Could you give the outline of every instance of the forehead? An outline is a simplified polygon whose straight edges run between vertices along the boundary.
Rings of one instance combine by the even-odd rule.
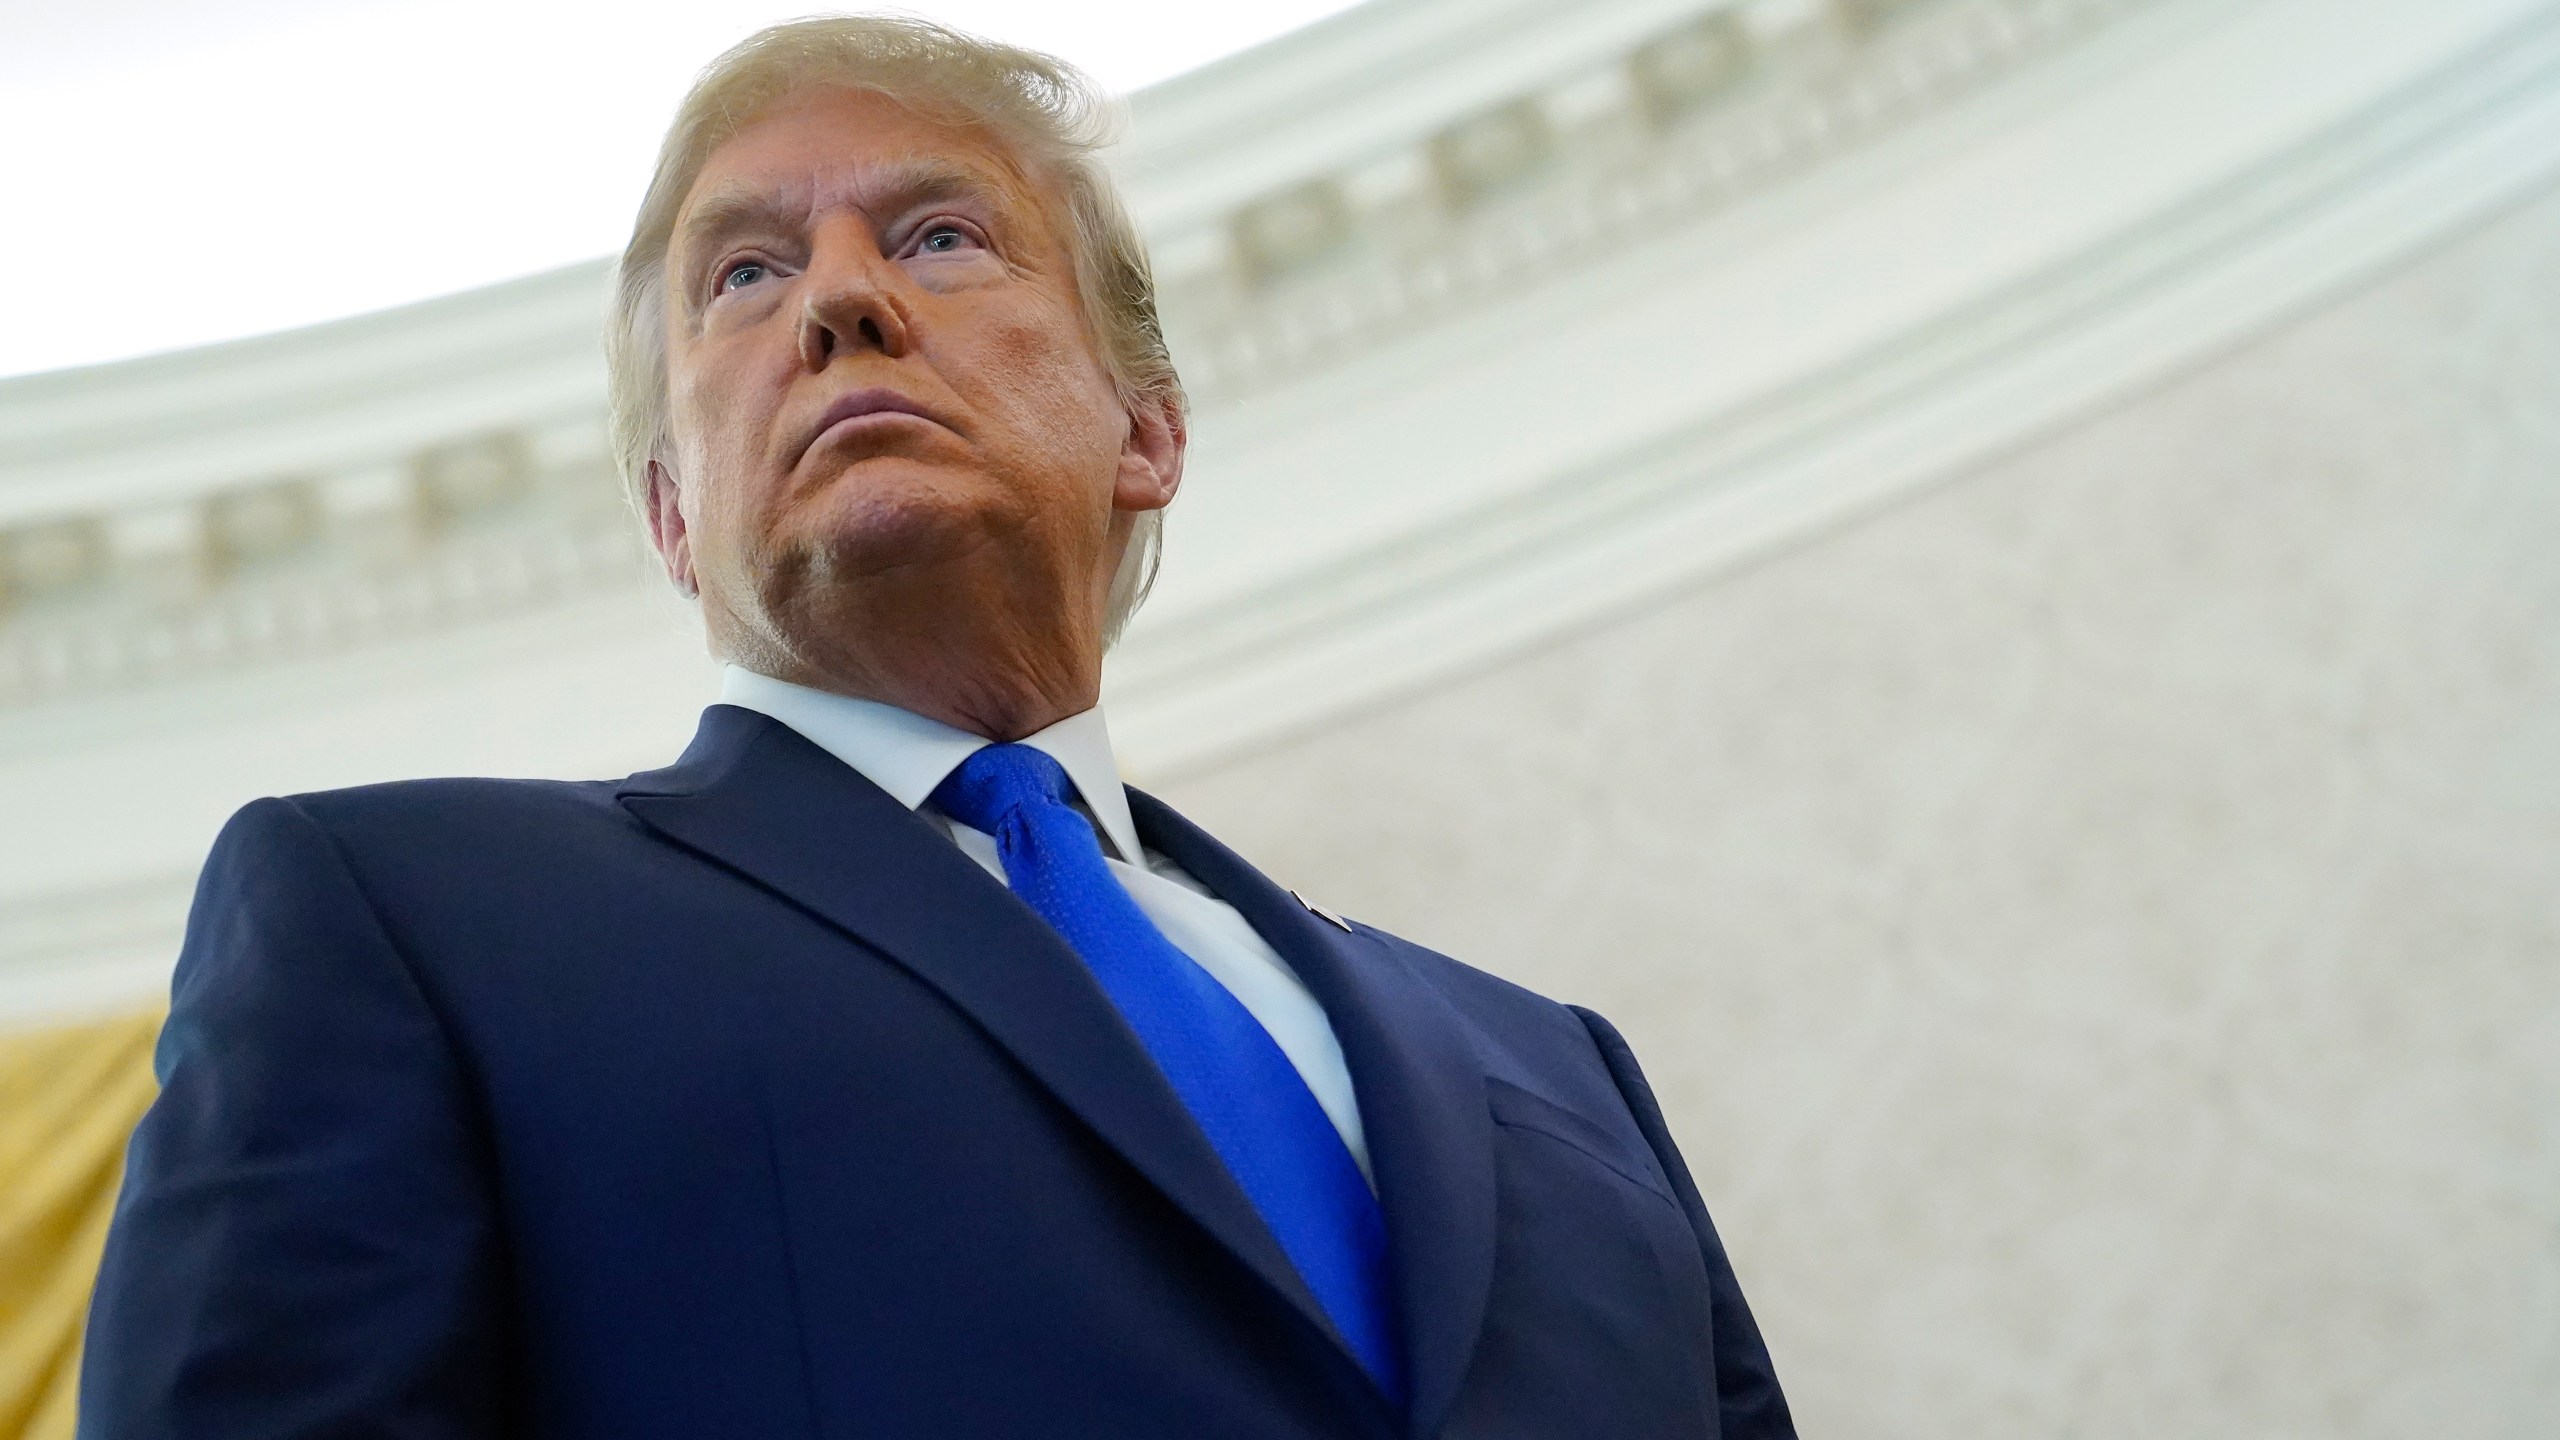
[[[846,206],[874,212],[928,198],[956,198],[954,191],[1033,217],[1043,208],[1037,190],[1005,147],[983,127],[954,123],[923,114],[874,91],[829,88],[804,92],[768,107],[711,151],[697,173],[678,214],[679,234],[693,232],[737,212],[779,209],[808,216]]]

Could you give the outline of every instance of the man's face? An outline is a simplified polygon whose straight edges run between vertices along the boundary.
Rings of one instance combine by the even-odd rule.
[[[1178,480],[1182,435],[1168,415],[1124,408],[1084,327],[1058,206],[984,134],[927,119],[871,91],[822,90],[789,101],[758,118],[712,153],[685,199],[668,252],[666,301],[671,473],[652,475],[652,526],[671,571],[700,590],[715,644],[748,663],[809,664],[865,635],[960,619],[998,628],[1050,623],[1092,640],[1113,569],[1136,513],[1167,503]]]

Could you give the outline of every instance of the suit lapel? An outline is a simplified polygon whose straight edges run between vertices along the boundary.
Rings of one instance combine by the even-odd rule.
[[[1493,1268],[1495,1209],[1492,1127],[1482,1068],[1456,1012],[1379,939],[1321,921],[1255,869],[1162,803],[1132,788],[1130,802],[1143,840],[1179,864],[1236,909],[1294,968],[1327,1014],[1352,1076],[1393,1249],[1412,1386],[1410,1435],[1433,1436],[1454,1399],[1482,1322]]]
[[[753,711],[718,704],[706,710],[697,738],[674,767],[633,776],[618,793],[628,813],[676,842],[745,875],[865,941],[942,993],[1183,1210],[1327,1334],[1333,1333],[1317,1303],[1173,1091],[1083,964],[1046,923],[905,806],[792,730]]]

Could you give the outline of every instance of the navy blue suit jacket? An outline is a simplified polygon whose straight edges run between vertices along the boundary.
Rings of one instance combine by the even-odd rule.
[[[441,780],[258,801],[232,820],[205,867],[158,1056],[164,1091],[138,1130],[87,1333],[81,1429],[92,1440],[279,1440],[283,1437],[976,1437],[1791,1436],[1770,1365],[1708,1218],[1628,1050],[1606,1023],[1369,928],[1329,925],[1160,802],[1131,794],[1141,835],[1236,907],[1292,965],[1330,1016],[1355,1082],[1387,1220],[1414,1388],[1409,1414],[1391,1414],[1086,969],[1037,916],[916,815],[784,725],[717,705],[678,764],[616,784]]]

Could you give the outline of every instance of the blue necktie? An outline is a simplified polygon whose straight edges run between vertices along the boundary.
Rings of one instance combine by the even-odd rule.
[[[1363,1367],[1400,1409],[1405,1399],[1403,1356],[1395,1333],[1383,1212],[1339,1133],[1287,1056],[1241,1002],[1158,930],[1108,868],[1092,824],[1067,802],[1069,780],[1055,758],[1028,746],[1001,743],[977,750],[942,783],[933,797],[948,816],[994,836],[1009,886],[1076,950],[1168,1080]]]

